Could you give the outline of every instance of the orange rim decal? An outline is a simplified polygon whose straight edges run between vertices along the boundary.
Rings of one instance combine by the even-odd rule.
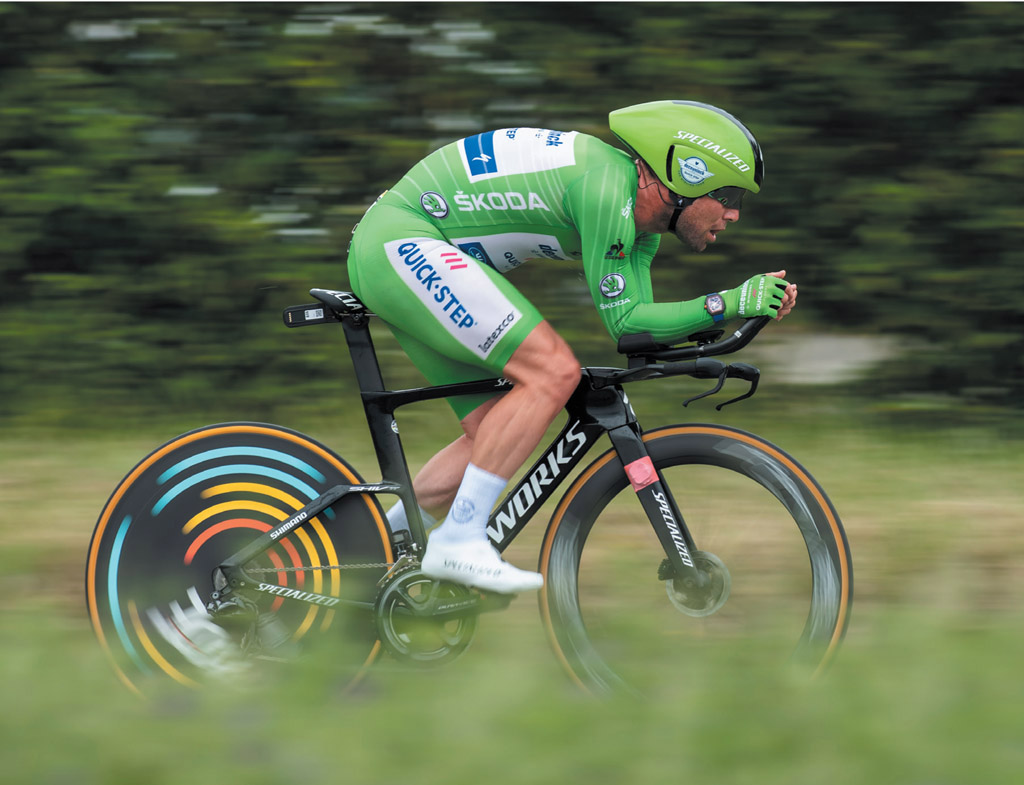
[[[544,578],[544,582],[540,590],[540,609],[545,630],[552,647],[563,667],[577,685],[585,691],[590,691],[583,681],[579,678],[565,656],[558,642],[550,615],[547,598],[548,574],[551,546],[566,509],[585,484],[613,458],[617,457],[613,449],[602,455],[594,463],[578,476],[558,505],[554,515],[555,525],[542,544],[540,571]]]

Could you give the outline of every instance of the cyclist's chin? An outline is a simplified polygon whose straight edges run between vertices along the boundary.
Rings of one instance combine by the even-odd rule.
[[[681,242],[691,250],[699,253],[705,251],[708,245],[716,240],[716,234],[708,225],[698,226],[697,221],[687,220],[685,214],[675,228],[674,234]]]
[[[708,241],[705,236],[698,237],[684,232],[680,233],[676,232],[677,239],[692,251],[699,253],[703,252],[708,247]]]

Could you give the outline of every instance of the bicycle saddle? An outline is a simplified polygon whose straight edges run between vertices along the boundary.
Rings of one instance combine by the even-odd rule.
[[[362,314],[371,315],[369,309],[351,292],[314,288],[310,290],[310,294],[337,314]]]

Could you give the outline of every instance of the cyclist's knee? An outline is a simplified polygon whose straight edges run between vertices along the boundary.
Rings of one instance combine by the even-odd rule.
[[[549,368],[549,372],[545,377],[545,381],[550,387],[553,393],[562,401],[566,401],[578,386],[581,374],[581,369],[579,363],[574,354],[570,351]]]
[[[545,322],[534,329],[513,355],[505,368],[505,375],[518,385],[528,386],[541,390],[562,401],[567,400],[578,384],[581,372],[579,363],[572,350],[562,337]]]

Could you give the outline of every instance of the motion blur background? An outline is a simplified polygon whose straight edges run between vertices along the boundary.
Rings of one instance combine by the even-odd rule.
[[[518,783],[594,774],[605,782],[660,776],[661,745],[697,739],[663,759],[733,782],[878,781],[925,783],[1012,782],[1024,769],[1021,677],[1014,663],[1022,648],[1021,415],[1024,408],[1024,6],[998,3],[118,3],[10,3],[0,6],[0,556],[0,657],[7,684],[1,749],[18,781],[159,782],[222,771],[203,757],[172,757],[154,738],[217,754],[205,731],[242,716],[250,738],[291,738],[264,713],[209,717],[207,705],[172,703],[153,714],[119,695],[93,732],[80,726],[100,696],[119,689],[91,648],[80,596],[83,555],[96,514],[115,484],[147,451],[184,429],[219,420],[268,420],[310,431],[375,477],[339,332],[330,328],[290,331],[281,326],[280,309],[307,300],[309,287],[346,288],[345,254],[350,232],[369,203],[425,154],[454,139],[494,127],[533,126],[585,131],[612,143],[606,113],[621,106],[669,97],[706,101],[737,114],[766,150],[766,185],[720,242],[699,257],[666,239],[655,266],[656,296],[677,300],[736,285],[754,273],[784,268],[801,289],[799,308],[744,356],[766,370],[761,393],[732,412],[683,411],[679,389],[642,399],[653,425],[693,417],[749,426],[796,454],[828,489],[847,525],[857,573],[854,625],[832,686],[795,704],[790,690],[747,661],[726,660],[679,703],[596,714],[564,697],[548,706],[556,666],[530,648],[517,693],[479,686],[457,701],[466,673],[417,680],[449,691],[420,698],[418,723],[434,730],[438,711],[477,713],[479,723],[460,729],[483,745],[444,781],[473,781],[495,755],[528,749],[503,775]],[[618,362],[574,265],[534,263],[513,277],[590,365]],[[403,701],[382,687],[384,698],[348,714],[329,702],[317,721],[369,734],[355,781],[434,781],[440,764],[384,764],[382,735]],[[252,740],[234,743],[227,758],[256,782],[278,782],[294,770],[325,777],[353,760],[328,749],[276,753]],[[404,436],[415,469],[457,427],[443,405],[411,417],[419,435]],[[384,333],[378,341],[391,384],[418,383]],[[36,761],[43,728],[65,745],[55,764]],[[481,645],[498,662],[507,647]]]
[[[736,285],[754,272],[785,267],[804,293],[793,330],[880,336],[873,349],[891,360],[873,374],[871,390],[892,406],[1015,407],[1024,400],[1024,223],[1020,195],[1024,177],[1021,37],[1024,13],[1013,4],[517,4],[85,4],[8,4],[0,12],[0,418],[68,427],[108,412],[141,417],[240,400],[274,415],[296,393],[295,380],[329,358],[328,343],[272,329],[280,307],[306,298],[310,286],[346,287],[345,253],[351,229],[369,203],[420,158],[446,142],[493,127],[524,125],[586,131],[611,142],[606,113],[625,104],[675,97],[711,102],[737,114],[760,139],[766,155],[766,186],[719,245],[699,258],[666,241],[657,269],[658,295],[667,300]],[[576,270],[536,264],[515,277],[588,358],[610,351]],[[320,396],[338,382],[328,374],[301,387],[303,396]]]

